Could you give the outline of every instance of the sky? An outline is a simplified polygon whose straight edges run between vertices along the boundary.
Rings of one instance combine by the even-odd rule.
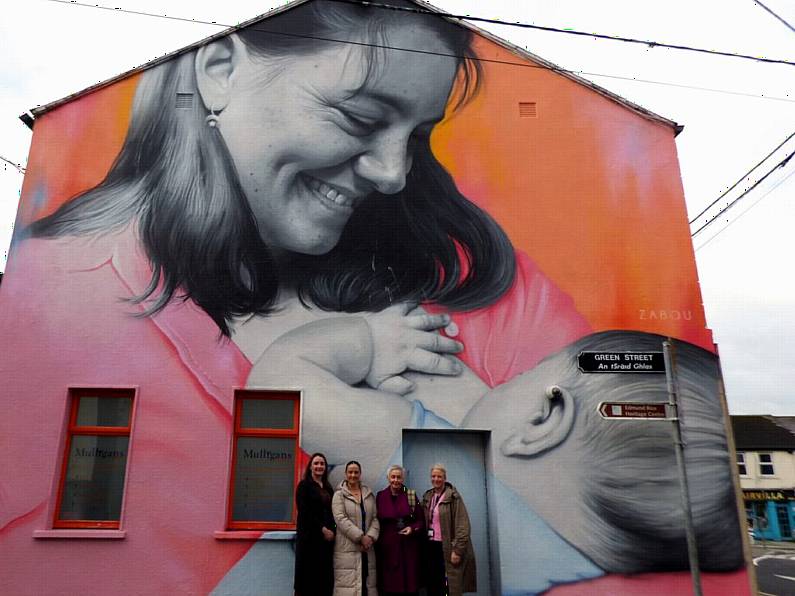
[[[780,65],[498,25],[475,23],[503,38],[686,127],[676,140],[689,216],[695,217],[795,130],[795,66]],[[795,409],[795,277],[792,266],[795,244],[795,159],[775,171],[693,239],[708,326],[712,329],[720,352],[730,414],[794,415]],[[0,72],[0,156],[25,168],[32,132],[17,118],[21,113],[65,96],[222,30],[217,26],[125,13],[112,7],[228,25],[237,24],[286,2],[238,0],[226,3],[170,0],[115,0],[89,7],[46,0],[30,0],[5,4],[0,29],[2,53]],[[653,3],[634,0],[557,0],[435,0],[436,7],[455,13],[795,61],[795,33],[753,0],[671,0]],[[0,160],[0,271],[4,268],[23,177],[14,166]],[[795,149],[794,137],[693,225],[693,231]],[[795,3],[790,0],[764,0],[764,4],[795,28]]]

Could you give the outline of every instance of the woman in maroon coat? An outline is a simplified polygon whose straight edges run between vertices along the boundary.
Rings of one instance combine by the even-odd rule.
[[[379,587],[379,593],[383,596],[393,594],[416,594],[420,587],[420,556],[421,542],[424,538],[425,522],[422,507],[418,504],[415,491],[404,487],[404,472],[402,467],[393,464],[387,471],[389,486],[377,494],[377,513],[381,528],[380,540],[376,543]]]

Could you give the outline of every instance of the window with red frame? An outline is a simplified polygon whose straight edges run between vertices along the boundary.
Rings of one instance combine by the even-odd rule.
[[[119,528],[129,447],[134,389],[71,389],[71,406],[54,522],[54,528],[97,528],[108,529]]]
[[[300,396],[299,392],[279,391],[245,391],[236,391],[235,400],[232,463],[227,527],[231,530],[242,530],[295,529],[295,489],[300,472],[298,465],[299,454],[298,435]]]

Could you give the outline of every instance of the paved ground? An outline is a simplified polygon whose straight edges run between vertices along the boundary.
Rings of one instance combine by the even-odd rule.
[[[760,596],[795,596],[795,544],[791,543],[772,542],[758,543],[751,546],[754,564],[756,568],[757,579]]]

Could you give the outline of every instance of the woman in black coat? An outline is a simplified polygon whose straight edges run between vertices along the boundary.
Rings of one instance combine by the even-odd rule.
[[[335,525],[331,510],[333,490],[328,480],[327,460],[322,453],[315,453],[311,457],[305,471],[303,479],[299,482],[296,493],[297,517],[294,584],[295,596],[332,596],[334,582],[333,567],[333,553],[335,534]]]

